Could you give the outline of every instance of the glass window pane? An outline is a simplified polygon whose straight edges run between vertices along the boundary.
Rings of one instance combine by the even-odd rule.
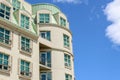
[[[0,53],[0,59],[2,59],[3,55],[3,54]]]
[[[4,28],[1,28],[0,26],[0,32],[4,32]]]
[[[26,63],[26,67],[29,67],[29,64],[31,63],[27,62]]]
[[[7,60],[8,60],[8,56],[6,55],[4,55],[4,59]]]
[[[40,14],[39,17],[39,22],[42,23],[49,23],[49,14]]]
[[[21,61],[21,65],[24,65],[24,61],[22,59]]]
[[[2,60],[3,61],[0,57],[0,64],[2,64]]]
[[[6,60],[4,60],[4,65],[8,65],[8,61]]]
[[[5,9],[5,5],[3,4],[1,4],[1,8],[4,9]]]
[[[21,14],[21,27],[26,28],[24,29],[29,29],[29,17],[25,16],[26,15]]]
[[[47,80],[47,78],[46,73],[41,73],[41,80]]]
[[[6,6],[6,11],[10,11],[10,8]]]
[[[9,19],[10,15],[10,7],[7,6],[3,4],[1,4],[0,11],[0,17],[2,17],[6,19]]]
[[[21,65],[21,71],[24,71],[24,67],[25,66]]]
[[[51,80],[52,78],[51,77],[51,73],[49,73],[51,72],[47,73],[47,80]]]

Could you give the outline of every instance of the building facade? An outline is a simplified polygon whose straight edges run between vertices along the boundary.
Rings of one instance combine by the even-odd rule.
[[[36,4],[32,5],[23,0],[0,0],[0,80],[74,80],[74,67],[73,63],[74,63],[72,47],[72,35],[69,29],[69,25],[68,21],[66,17],[59,8],[54,5],[46,3]]]

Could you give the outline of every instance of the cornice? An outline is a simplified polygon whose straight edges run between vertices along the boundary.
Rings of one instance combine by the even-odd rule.
[[[20,33],[21,34],[25,35],[34,40],[38,40],[38,35],[33,33],[34,32],[32,32],[28,30],[26,30],[17,25],[13,23],[8,20],[6,20],[0,17],[0,24],[4,26],[9,28],[10,30],[14,32],[15,31]]]
[[[58,51],[70,54],[73,58],[74,57],[73,53],[69,51],[62,49],[55,48],[52,48],[48,49],[41,49],[41,51],[50,51],[55,50],[53,51]]]
[[[68,28],[60,26],[61,25],[50,23],[42,23],[44,24],[38,23],[39,27],[49,27],[47,26],[51,27],[55,27],[66,30],[67,31],[71,34],[72,37],[72,33]]]

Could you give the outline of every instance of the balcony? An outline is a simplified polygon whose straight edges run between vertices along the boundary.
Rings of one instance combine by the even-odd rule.
[[[3,38],[5,37],[0,37],[0,44],[6,47],[10,48],[11,46],[11,40],[7,39]]]
[[[9,65],[1,64],[0,65],[0,72],[5,73],[9,73],[10,71],[10,66]]]
[[[38,40],[40,44],[40,47],[50,48],[54,47],[53,46],[52,42],[41,37],[40,36]]]
[[[31,53],[32,51],[32,49],[24,46],[22,46],[21,49],[22,50],[26,52]]]
[[[27,80],[27,79],[31,79],[32,75],[32,73],[31,72],[21,71],[20,72],[20,76],[18,77],[26,79]]]
[[[40,69],[43,70],[50,70],[51,68],[51,64],[48,64],[47,59],[48,58],[40,58]]]
[[[32,50],[32,49],[25,46],[21,46],[20,52],[24,54],[24,55],[31,56]]]
[[[50,70],[51,68],[51,52],[49,51],[42,51],[44,52],[40,52],[40,66],[41,68],[39,69],[44,70]]]

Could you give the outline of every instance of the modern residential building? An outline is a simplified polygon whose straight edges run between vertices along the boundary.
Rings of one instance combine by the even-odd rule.
[[[69,25],[68,21],[66,17],[58,7],[54,5],[46,3],[36,4],[32,5],[23,0],[0,0],[0,80],[74,80],[73,52],[72,49],[72,35],[69,29]]]

